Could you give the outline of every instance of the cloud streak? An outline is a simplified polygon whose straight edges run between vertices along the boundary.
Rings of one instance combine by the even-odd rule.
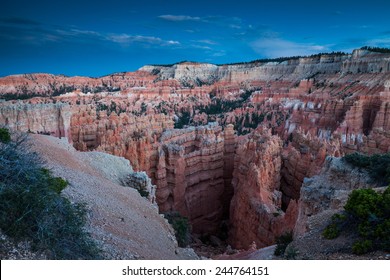
[[[204,39],[200,40],[193,40],[194,42],[210,45],[217,45],[218,43],[212,40],[207,39]]]
[[[161,15],[157,17],[159,18],[168,21],[176,22],[189,21],[202,21],[202,18],[196,16],[196,17],[185,15],[171,15],[167,14],[169,15]]]
[[[233,29],[239,29],[243,28],[243,21],[241,18],[237,17],[218,16],[214,15],[210,16],[206,16],[200,17],[200,16],[178,15],[167,14],[165,15],[161,15],[156,18],[158,18],[164,20],[164,21],[180,23],[189,22],[193,22],[213,24],[213,25],[226,28],[227,27]]]
[[[73,28],[69,28],[40,24],[40,23],[24,19],[14,18],[10,19],[0,19],[0,38],[6,41],[17,42],[24,44],[37,45],[43,45],[47,43],[98,43],[105,44],[109,43],[126,47],[139,44],[143,46],[154,47],[170,47],[180,45],[180,42],[176,40],[167,40],[154,36],[133,35],[124,33],[120,34],[112,33],[103,33],[89,30],[85,30]]]
[[[106,37],[106,39],[112,42],[117,43],[124,45],[127,45],[136,43],[140,43],[152,45],[165,46],[175,46],[180,45],[180,42],[173,40],[164,40],[158,37],[148,36],[135,35],[121,34],[111,34]]]

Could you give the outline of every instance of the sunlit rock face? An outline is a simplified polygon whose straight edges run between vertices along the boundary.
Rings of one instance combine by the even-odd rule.
[[[234,247],[245,248],[254,242],[259,246],[271,245],[280,233],[292,229],[297,215],[297,202],[301,197],[301,188],[305,179],[319,174],[328,156],[339,157],[356,151],[369,154],[390,152],[390,55],[358,50],[349,55],[330,54],[268,63],[257,62],[226,65],[217,65],[187,62],[166,66],[145,66],[133,73],[118,73],[99,78],[57,76],[49,74],[35,74],[8,76],[0,79],[0,124],[18,130],[64,137],[79,151],[97,150],[123,157],[129,160],[136,171],[145,171],[155,186],[155,199],[161,212],[177,211],[188,218],[195,233],[206,234],[222,234],[225,229],[229,234],[229,241]]]

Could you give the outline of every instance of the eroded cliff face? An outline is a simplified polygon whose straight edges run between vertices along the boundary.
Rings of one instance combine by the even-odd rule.
[[[229,125],[223,132],[221,127],[214,123],[206,126],[192,127],[180,130],[171,130],[164,132],[160,140],[162,144],[159,150],[157,170],[155,178],[157,189],[157,202],[162,212],[177,211],[184,216],[188,217],[194,232],[202,234],[215,234],[220,229],[222,221],[228,218],[227,210],[230,204],[231,186],[231,177],[229,173],[232,168],[230,161],[232,160],[235,142],[233,127]]]
[[[240,140],[237,146],[233,176],[233,181],[234,195],[231,204],[230,222],[231,226],[229,237],[231,244],[238,248],[248,248],[254,241],[258,247],[264,247],[273,243],[276,237],[286,231],[292,230],[295,222],[296,210],[296,201],[290,202],[287,211],[282,211],[282,193],[280,188],[281,170],[282,163],[281,159],[282,147],[282,142],[279,137],[271,134],[270,130],[263,128],[259,128],[250,135]]]
[[[137,116],[120,112],[119,117],[115,111],[113,111],[107,115],[107,111],[96,111],[96,107],[86,106],[81,108],[72,115],[70,129],[71,140],[75,148],[82,151],[93,150],[103,151],[118,156],[125,157],[131,161],[134,169],[138,171],[147,171],[150,177],[154,173],[157,159],[157,139],[165,129],[169,129],[173,127],[173,119],[163,114]]]
[[[19,101],[12,103],[10,102],[0,103],[0,124],[8,127],[14,130],[39,133],[52,135],[58,137],[69,137],[70,120],[72,115],[72,108],[66,103],[61,103],[55,104],[51,103],[47,104],[43,103],[37,104],[31,104]]]
[[[202,234],[220,234],[229,219],[231,244],[238,248],[245,248],[254,242],[260,247],[272,244],[275,237],[293,227],[297,214],[297,201],[302,197],[301,190],[304,179],[319,174],[328,156],[338,157],[357,151],[369,154],[390,152],[390,55],[358,50],[349,55],[324,55],[278,62],[218,65],[195,63],[182,63],[171,66],[146,66],[133,73],[119,73],[100,78],[67,77],[44,74],[20,75],[0,78],[0,95],[8,99],[38,95],[51,97],[37,97],[24,100],[0,102],[0,123],[17,130],[49,134],[59,137],[67,137],[76,149],[83,151],[96,150],[128,158],[136,171],[145,171],[156,187],[156,200],[161,212],[177,211],[189,218],[194,232]]]

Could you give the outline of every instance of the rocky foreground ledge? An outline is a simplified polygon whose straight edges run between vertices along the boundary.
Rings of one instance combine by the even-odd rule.
[[[64,190],[64,194],[73,202],[85,202],[89,211],[88,218],[88,229],[103,249],[106,259],[198,259],[197,255],[190,249],[179,248],[173,231],[166,220],[158,214],[157,208],[146,199],[141,197],[135,189],[121,186],[120,181],[131,173],[132,169],[128,160],[100,152],[77,152],[66,140],[44,135],[31,135],[35,150],[46,160],[48,168],[52,170],[55,176],[59,176],[69,181],[69,186]]]

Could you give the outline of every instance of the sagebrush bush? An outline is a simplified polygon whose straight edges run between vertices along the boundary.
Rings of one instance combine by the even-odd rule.
[[[42,168],[41,159],[34,153],[30,152],[28,144],[24,135],[16,135],[15,140],[8,143],[0,143],[0,228],[7,235],[17,240],[31,240],[33,250],[45,251],[49,258],[58,259],[90,259],[99,258],[99,251],[94,242],[84,228],[86,211],[82,204],[73,204],[66,198],[61,195],[61,191],[69,184],[62,178],[53,176],[49,170]]]

